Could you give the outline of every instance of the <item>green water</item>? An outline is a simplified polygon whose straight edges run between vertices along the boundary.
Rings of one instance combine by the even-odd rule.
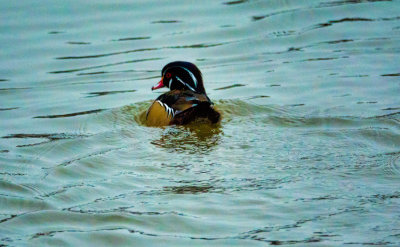
[[[0,246],[353,246],[400,246],[400,1],[370,0],[269,1],[265,0],[217,1],[25,1],[1,1],[0,14]],[[194,62],[203,73],[207,93],[224,117],[218,126],[197,125],[150,128],[142,125],[142,114],[161,92],[149,90],[159,79],[162,67],[175,59]]]

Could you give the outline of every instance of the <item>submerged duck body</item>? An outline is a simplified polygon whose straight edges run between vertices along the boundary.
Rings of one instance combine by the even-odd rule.
[[[193,64],[188,62],[187,62],[178,61],[167,64],[162,70],[162,78],[158,84],[151,89],[153,90],[165,87],[169,87],[170,91],[159,96],[151,105],[146,114],[146,125],[151,126],[182,125],[190,123],[194,121],[205,121],[211,123],[216,123],[220,120],[220,115],[212,106],[213,104],[206,94],[200,70]]]

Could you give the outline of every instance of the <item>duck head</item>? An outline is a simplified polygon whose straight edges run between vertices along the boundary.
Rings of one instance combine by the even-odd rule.
[[[193,63],[181,61],[176,61],[165,65],[161,72],[162,76],[160,82],[156,85],[152,87],[152,90],[158,89],[160,88],[167,87],[171,90],[190,90],[194,92],[199,93],[206,94],[200,70]]]

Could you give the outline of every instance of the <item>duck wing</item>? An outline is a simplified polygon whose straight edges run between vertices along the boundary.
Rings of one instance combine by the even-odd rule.
[[[197,105],[189,108],[184,111],[177,113],[172,120],[170,124],[174,124],[181,125],[187,124],[198,119],[205,120],[211,123],[217,123],[220,119],[220,113],[213,109],[210,104],[199,104]]]
[[[170,91],[159,96],[152,104],[148,110],[146,114],[146,124],[149,126],[164,126],[169,125],[171,121],[177,112],[182,110],[182,106],[178,107],[174,105],[180,98],[180,91],[174,90],[175,91]]]
[[[216,123],[220,120],[220,115],[212,106],[213,104],[206,94],[201,94],[195,93],[191,91],[184,91],[181,98],[180,96],[173,105],[174,108],[179,109],[176,113],[170,124],[187,124],[195,120],[200,119],[207,120],[212,123]]]
[[[164,126],[169,125],[171,121],[174,117],[176,112],[175,110],[159,100],[155,100],[148,110],[146,114],[146,124],[149,126]]]

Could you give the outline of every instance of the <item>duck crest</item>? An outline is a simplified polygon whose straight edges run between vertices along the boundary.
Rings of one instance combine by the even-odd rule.
[[[170,91],[161,95],[155,100],[146,113],[146,122],[148,126],[162,126],[174,124],[186,124],[200,118],[207,120],[211,123],[216,123],[220,120],[220,115],[212,106],[213,104],[206,94],[200,70],[192,63],[180,61],[168,63],[163,69],[161,73],[162,77],[159,83],[151,89],[153,90],[165,87],[169,87]]]

